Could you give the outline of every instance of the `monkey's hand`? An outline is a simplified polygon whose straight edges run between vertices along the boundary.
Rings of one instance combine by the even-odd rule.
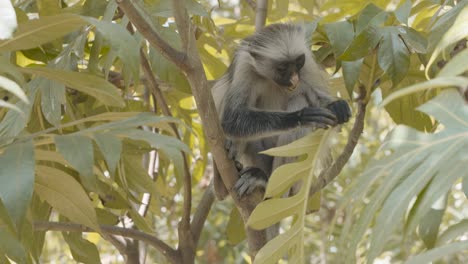
[[[331,127],[337,125],[337,118],[334,113],[330,110],[326,108],[320,107],[306,107],[296,113],[298,113],[298,124],[301,125],[314,124],[318,127],[322,128],[326,128]]]
[[[240,172],[243,168],[243,164],[236,160],[237,154],[237,148],[236,148],[234,143],[233,140],[227,139],[225,141],[224,147],[227,152],[228,156],[228,158],[234,161],[236,169]]]
[[[238,195],[241,198],[246,195],[251,194],[255,189],[259,188],[265,190],[268,179],[267,175],[261,169],[254,167],[248,167],[241,170],[240,174],[241,176],[236,183],[234,187],[234,190]]]
[[[336,115],[336,118],[338,122],[338,124],[342,124],[349,121],[349,120],[351,116],[351,110],[348,104],[345,100],[338,100],[329,104],[327,107],[329,109]]]

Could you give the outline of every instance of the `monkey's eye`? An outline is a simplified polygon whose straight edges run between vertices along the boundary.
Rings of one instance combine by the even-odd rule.
[[[305,62],[305,54],[302,54],[296,58],[296,65],[297,69],[300,69],[304,66]]]
[[[288,67],[288,65],[284,64],[279,64],[277,67],[278,72],[283,73],[287,71]]]

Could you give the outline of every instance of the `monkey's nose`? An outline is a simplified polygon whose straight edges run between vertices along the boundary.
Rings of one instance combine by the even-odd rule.
[[[288,90],[292,91],[295,90],[299,82],[299,77],[297,73],[295,73],[291,76],[290,80],[291,86],[288,87]]]

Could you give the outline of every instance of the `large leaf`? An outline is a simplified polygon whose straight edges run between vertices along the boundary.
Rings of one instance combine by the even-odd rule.
[[[94,136],[94,140],[99,147],[105,159],[110,172],[112,175],[115,171],[122,151],[122,141],[114,136],[110,134],[100,134],[96,133]]]
[[[440,184],[447,186],[454,183],[459,177],[463,177],[467,173],[460,164],[465,164],[468,160],[464,153],[468,146],[468,107],[455,89],[444,91],[440,96],[417,108],[421,111],[435,118],[446,127],[437,134],[427,134],[402,126],[395,128],[382,145],[381,151],[391,151],[392,155],[387,155],[383,159],[372,162],[364,172],[358,181],[368,187],[378,178],[385,177],[385,181],[374,191],[355,226],[351,236],[350,249],[348,254],[354,254],[358,241],[364,234],[374,215],[380,210],[375,220],[375,226],[372,230],[368,259],[369,264],[377,257],[384,247],[392,232],[396,229],[406,213],[412,199],[427,187],[429,183],[435,184],[433,188],[448,189]],[[438,197],[429,195],[427,198],[423,198],[419,203],[429,206],[413,213],[411,221],[418,223]],[[362,191],[361,186],[357,186]]]
[[[6,40],[0,41],[0,52],[30,49],[55,40],[67,34],[77,30],[81,27],[87,24],[83,19],[76,15],[70,14],[61,14],[54,16],[45,16],[38,19],[29,20],[26,22],[19,24],[13,38]]]
[[[422,131],[431,131],[434,125],[430,117],[423,113],[415,109],[428,100],[427,94],[423,92],[419,92],[406,95],[398,98],[385,105],[385,108],[395,122],[395,123],[410,126]],[[384,99],[396,92],[397,92],[411,85],[420,83],[425,81],[424,73],[421,71],[411,71],[401,83],[393,88],[391,82],[386,82],[381,84],[382,95]]]
[[[385,27],[382,33],[382,41],[380,45],[377,53],[378,57],[378,63],[381,68],[391,79],[394,87],[398,84],[406,75],[408,71],[410,63],[409,56],[409,52],[405,44],[400,37],[400,33],[397,27]]]
[[[466,252],[468,249],[468,241],[464,240],[466,241],[457,242],[439,247],[420,254],[411,258],[407,260],[404,264],[414,264],[427,263],[431,263],[436,260],[440,259],[444,257],[449,256],[458,252]]]
[[[3,153],[0,154],[0,198],[8,213],[17,226],[21,223],[31,200],[34,183],[34,153],[32,141],[27,141],[22,143],[15,143],[6,148]]]
[[[88,73],[68,71],[44,67],[32,67],[28,68],[21,68],[21,71],[26,73],[38,75],[61,83],[69,87],[94,97],[102,103],[107,105],[123,107],[125,104],[118,90],[115,86],[103,79]]]
[[[85,136],[70,134],[72,135],[59,136],[55,136],[54,138],[57,149],[64,158],[79,172],[84,184],[88,187],[95,186],[95,180],[93,172],[94,156],[93,147],[91,139]]]
[[[27,254],[23,246],[17,238],[12,233],[7,230],[0,224],[0,254],[4,254],[17,263],[27,263]],[[11,263],[9,262],[1,262],[4,263]],[[2,260],[0,255],[0,260]]]
[[[87,240],[83,238],[81,233],[76,233],[72,232],[68,233],[66,232],[62,232],[63,237],[69,247],[74,260],[78,262],[95,264],[96,263],[101,263],[98,250],[96,245]]]
[[[324,29],[326,33],[335,54],[335,57],[338,58],[346,49],[353,39],[354,35],[354,30],[353,26],[350,22],[346,21],[337,22],[324,25]]]
[[[289,216],[293,216],[294,220],[293,225],[282,234],[267,243],[257,254],[254,263],[275,263],[287,254],[291,256],[291,263],[303,263],[305,259],[303,251],[304,241],[304,224],[306,212],[308,209],[309,188],[314,180],[314,168],[318,161],[319,157],[326,149],[326,141],[329,136],[328,132],[315,131],[307,136],[284,146],[271,149],[263,152],[270,155],[287,157],[302,156],[306,156],[305,160],[286,164],[277,168],[270,177],[265,194],[266,197],[274,197],[260,203],[254,210],[249,218],[247,225],[255,229],[264,229],[276,223]],[[295,183],[301,180],[301,187],[299,192],[290,197],[284,198],[278,198],[284,193]],[[275,207],[275,211],[270,209]]]
[[[442,38],[438,43],[429,60],[426,67],[426,75],[428,75],[430,69],[432,64],[433,64],[440,54],[442,52],[450,45],[461,39],[468,37],[468,28],[465,21],[468,21],[468,6],[465,6],[457,17],[454,23],[444,34]]]
[[[139,55],[140,46],[138,42],[134,38],[125,27],[126,25],[122,26],[111,22],[105,21],[100,21],[96,19],[92,18],[83,18],[87,21],[94,25],[97,29],[111,45],[116,51],[117,55],[122,61],[125,67],[129,67],[134,79],[138,81],[140,53]]]
[[[100,231],[98,224],[96,213],[90,199],[82,187],[72,176],[61,170],[44,166],[37,166],[36,170],[37,174],[35,185],[35,190],[40,197],[45,200],[56,210],[62,215],[74,222],[87,226],[97,231]]]

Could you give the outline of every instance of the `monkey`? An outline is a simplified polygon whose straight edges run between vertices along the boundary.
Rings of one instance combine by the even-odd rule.
[[[264,150],[289,143],[316,129],[327,129],[347,122],[352,115],[348,103],[329,94],[325,71],[318,66],[313,57],[304,27],[300,25],[278,23],[267,26],[241,41],[226,72],[213,86],[212,93],[222,128],[227,138],[226,147],[229,157],[236,161],[240,177],[233,189],[241,198],[251,193],[257,188],[265,188],[272,170],[286,161],[258,153]],[[219,199],[228,194],[219,176],[215,175],[215,193]]]

